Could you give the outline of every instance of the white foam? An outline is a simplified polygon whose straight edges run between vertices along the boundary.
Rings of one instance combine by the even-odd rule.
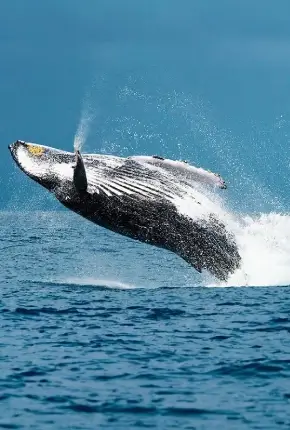
[[[236,224],[236,238],[242,260],[242,267],[229,278],[228,285],[237,286],[272,286],[277,285],[282,286],[290,284],[290,216],[273,213],[268,214],[262,214],[255,217],[245,216],[240,224]]]
[[[203,286],[281,286],[290,285],[290,214],[268,213],[259,214],[255,216],[236,214],[227,209],[221,200],[211,201],[210,208],[234,235],[236,239],[237,244],[242,260],[241,268],[231,275],[226,284],[217,282],[212,279],[206,274],[203,277]],[[191,204],[189,199],[185,199],[179,202],[179,207],[182,212],[193,218],[197,215],[196,210],[196,205]]]

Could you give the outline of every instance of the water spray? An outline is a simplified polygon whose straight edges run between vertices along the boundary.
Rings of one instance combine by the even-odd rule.
[[[82,109],[81,114],[81,116],[77,129],[74,139],[74,151],[76,154],[78,150],[80,153],[82,149],[87,140],[90,130],[93,120],[94,122],[95,116],[95,112],[92,108],[89,102],[89,98],[90,98],[89,94],[87,94],[84,100]]]

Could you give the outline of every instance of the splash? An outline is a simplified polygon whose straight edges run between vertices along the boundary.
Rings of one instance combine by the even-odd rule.
[[[264,214],[255,217],[247,216],[243,217],[240,223],[236,223],[236,238],[242,260],[242,268],[232,275],[228,282],[228,286],[285,286],[290,284],[290,215],[284,215],[276,213]]]
[[[271,212],[272,213],[264,213],[254,216],[238,214],[227,209],[224,201],[216,196],[213,195],[210,201],[210,205],[209,210],[215,212],[225,224],[228,230],[234,234],[242,261],[241,267],[235,273],[231,275],[227,283],[217,282],[207,275],[202,275],[203,285],[209,287],[252,286],[285,286],[290,285],[290,215]],[[191,217],[196,216],[189,199],[185,199],[179,203],[179,210]],[[206,205],[206,198],[204,195],[202,204]]]

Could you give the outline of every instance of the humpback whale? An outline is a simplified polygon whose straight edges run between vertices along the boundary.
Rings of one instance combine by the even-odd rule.
[[[193,202],[197,209],[197,216],[192,218],[180,212],[175,203],[178,198],[183,198],[190,182],[226,188],[224,180],[218,175],[206,170],[192,166],[185,162],[169,160],[158,156],[132,156],[127,158],[101,154],[81,154],[78,150],[74,153],[18,140],[9,146],[14,161],[25,174],[54,194],[62,205],[94,223],[112,231],[136,240],[171,251],[182,258],[199,272],[207,271],[223,282],[240,266],[240,256],[233,235],[227,231],[225,226],[211,210],[203,210],[203,205],[193,193]]]

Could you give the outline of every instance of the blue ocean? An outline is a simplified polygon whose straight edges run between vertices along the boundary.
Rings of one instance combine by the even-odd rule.
[[[136,429],[147,428],[164,430],[175,429],[290,429],[290,418],[290,188],[290,102],[290,1],[182,0],[122,0],[79,1],[75,0],[11,0],[1,4],[0,21],[0,239],[0,429],[47,430]],[[221,174],[229,188],[211,193],[214,210],[223,216],[234,233],[243,265],[224,283],[206,273],[200,274],[175,254],[127,238],[99,227],[62,207],[54,197],[19,170],[9,154],[8,145],[18,139],[71,151],[76,147],[83,152],[122,156],[137,155],[158,155],[175,160],[183,160]],[[179,202],[183,214],[194,216],[189,198]]]

